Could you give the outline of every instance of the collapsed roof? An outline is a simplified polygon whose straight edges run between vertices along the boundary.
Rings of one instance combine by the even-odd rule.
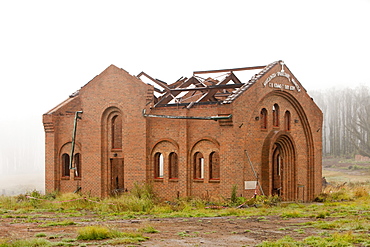
[[[168,84],[158,79],[153,78],[144,72],[137,75],[138,78],[154,86],[154,107],[184,104],[190,109],[194,104],[210,104],[214,103],[221,104],[229,104],[252,85],[275,65],[281,61],[277,61],[265,66],[259,66],[239,68],[218,70],[200,71],[193,72],[193,76],[189,78],[182,77],[172,84]],[[236,73],[247,71],[254,71],[256,70],[260,70],[259,72],[254,74],[247,82],[244,82],[236,76]]]

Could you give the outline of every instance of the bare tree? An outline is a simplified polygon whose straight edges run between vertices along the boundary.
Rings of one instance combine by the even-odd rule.
[[[370,101],[370,91],[368,87],[364,86],[361,86],[354,89],[349,88],[341,89],[332,88],[325,91],[315,91],[309,92],[313,97],[323,112],[324,116],[323,133],[323,155],[335,157],[350,157],[357,153],[365,155],[364,151],[369,149],[367,145],[369,145],[370,131],[369,133]]]
[[[362,103],[357,112],[357,115],[347,127],[347,128],[352,134],[351,142],[353,143],[359,154],[365,156],[370,157],[370,97],[368,97],[364,99],[363,98]]]

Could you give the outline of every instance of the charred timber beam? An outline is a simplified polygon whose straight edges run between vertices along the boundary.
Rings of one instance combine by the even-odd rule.
[[[224,80],[220,82],[215,85],[216,87],[220,87],[225,85],[232,80],[235,84],[241,84],[241,81],[235,76],[233,72],[231,72]],[[199,102],[206,101],[212,98],[214,98],[214,95],[217,93],[218,89],[216,88],[213,89],[208,91],[207,93],[197,100],[197,104]],[[232,85],[234,84],[230,84],[228,85]]]
[[[232,84],[220,85],[215,85],[206,87],[188,88],[179,88],[171,89],[169,90],[173,92],[178,91],[193,91],[206,90],[210,90],[217,89],[215,90],[223,89],[238,88],[244,85],[244,83],[240,83],[236,84]]]
[[[165,89],[165,91],[168,91],[169,89],[168,85],[164,82],[157,79],[152,78],[152,77],[144,72],[140,72],[137,76],[139,78],[143,75],[147,77],[147,78],[151,80],[155,83],[156,83]]]
[[[214,70],[198,71],[194,71],[193,74],[202,74],[213,73],[228,72],[248,70],[261,69],[265,68],[267,66],[255,66],[253,67],[246,67],[240,68],[226,69]]]
[[[178,116],[166,115],[162,115],[146,114],[146,110],[144,109],[142,113],[143,116],[146,117],[166,118],[169,119],[184,119],[201,120],[212,120],[216,121],[226,119],[230,119],[232,116],[232,114],[231,114],[227,116],[208,116],[204,117],[194,116]]]

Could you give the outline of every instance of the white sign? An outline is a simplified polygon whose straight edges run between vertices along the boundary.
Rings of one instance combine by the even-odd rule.
[[[257,185],[257,181],[244,181],[245,183],[245,190],[252,189],[256,189]]]
[[[271,74],[265,81],[263,84],[264,87],[268,86],[267,85],[272,88],[276,88],[284,90],[288,90],[292,91],[297,90],[299,93],[301,90],[297,82],[292,78],[290,78],[290,75],[284,71],[284,62],[281,62],[281,71],[276,73]],[[275,78],[276,77],[283,77],[287,78],[289,82],[290,82],[295,86],[279,83],[274,83],[270,82],[271,80]]]

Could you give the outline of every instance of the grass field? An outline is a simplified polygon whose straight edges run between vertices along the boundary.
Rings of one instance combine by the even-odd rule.
[[[255,199],[238,198],[213,201],[185,198],[178,200],[164,202],[157,199],[149,185],[137,185],[133,191],[118,197],[102,199],[75,194],[53,194],[43,195],[36,191],[32,191],[15,196],[0,196],[0,247],[69,246],[265,246],[370,246],[370,190],[369,163],[349,160],[328,159],[323,162],[323,173],[329,184],[317,198],[316,202],[306,203],[291,202],[287,203],[280,202],[279,198],[259,196]],[[238,207],[244,202],[244,207]]]

